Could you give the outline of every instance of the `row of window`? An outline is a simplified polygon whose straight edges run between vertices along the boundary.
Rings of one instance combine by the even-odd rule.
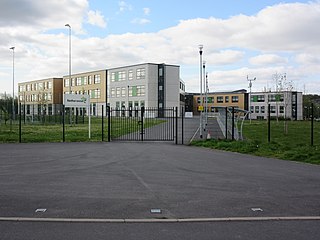
[[[262,114],[266,113],[266,107],[264,106],[251,106],[250,109],[251,113],[262,113]],[[277,107],[278,106],[271,105],[270,108],[270,113],[276,113]],[[279,106],[279,113],[284,113],[285,108],[283,107],[285,106]]]
[[[125,81],[127,80],[127,76],[129,81],[134,80],[134,78],[138,80],[141,79],[145,79],[146,73],[146,72],[145,68],[137,68],[135,72],[135,77],[134,75],[134,71],[133,69],[129,69],[128,72],[125,70],[120,71],[116,72],[112,72],[110,75],[111,79],[112,82]]]
[[[125,97],[127,96],[132,97],[141,96],[145,96],[145,86],[143,85],[140,85],[136,86],[128,86],[127,88],[125,87],[117,87],[111,88],[111,95],[110,93],[111,98]]]
[[[144,107],[145,105],[145,101],[143,100],[139,101],[129,101],[129,106],[126,106],[126,102],[124,101],[117,101],[115,106],[116,108],[117,109],[129,107],[129,109],[135,109],[140,107]]]
[[[45,81],[47,82],[42,82],[32,83],[24,85],[19,85],[18,91],[20,92],[29,91],[37,91],[49,89],[52,89],[52,81]]]
[[[185,91],[185,84],[181,82],[180,83],[180,90]]]
[[[51,101],[52,99],[52,93],[42,93],[40,94],[30,94],[23,96],[24,95],[19,95],[19,101],[22,102],[42,102]]]
[[[216,98],[216,102],[219,103],[229,103],[230,99],[229,100],[229,96],[217,96]],[[234,103],[240,102],[239,101],[239,97],[237,96],[232,96],[231,98],[231,102]],[[215,101],[215,97],[207,97],[207,104],[208,103],[214,103]],[[201,103],[201,98],[199,97],[197,97],[197,102],[200,103]],[[203,103],[205,103],[206,102],[206,98],[204,96],[203,98]]]
[[[86,90],[72,91],[71,90],[71,94],[80,94],[80,95],[84,94],[88,94],[91,99],[97,99],[101,98],[101,90],[99,89],[89,89],[91,90]],[[69,94],[70,92],[66,91],[66,92],[63,93],[65,94]]]
[[[71,86],[79,86],[95,84],[100,84],[101,82],[101,76],[100,74],[96,74],[94,75],[84,76],[73,78],[71,78]],[[69,87],[70,85],[70,83],[69,78],[65,78],[67,79],[64,79],[64,87]]]
[[[271,102],[283,102],[284,100],[284,95],[282,94],[272,94],[268,95],[268,101]],[[265,102],[265,95],[253,95],[250,97],[250,101],[253,102]]]

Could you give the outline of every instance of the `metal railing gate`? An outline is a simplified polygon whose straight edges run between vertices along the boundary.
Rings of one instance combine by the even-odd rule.
[[[108,132],[111,134],[108,136],[108,140],[117,141],[176,141],[177,145],[178,133],[178,108],[168,108],[162,109],[154,108],[150,108],[140,107],[142,108],[116,109],[107,108],[108,124]]]

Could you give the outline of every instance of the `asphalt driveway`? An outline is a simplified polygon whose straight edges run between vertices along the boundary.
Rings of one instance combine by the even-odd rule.
[[[0,218],[26,218],[89,219],[181,219],[226,218],[309,217],[320,217],[320,170],[319,166],[226,152],[166,143],[130,143],[117,142],[113,143],[51,143],[29,144],[0,144]],[[314,220],[311,225],[316,229],[314,224],[319,225],[320,220]],[[0,225],[9,224],[4,220]],[[157,212],[151,213],[151,208]]]

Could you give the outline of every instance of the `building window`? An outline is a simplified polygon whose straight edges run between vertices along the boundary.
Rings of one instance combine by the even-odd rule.
[[[116,76],[115,78],[116,74],[117,73],[113,72],[111,74],[111,81],[114,82],[116,78]]]
[[[234,103],[239,101],[239,100],[238,96],[232,96],[232,102]]]
[[[115,88],[111,88],[111,96],[113,99],[116,95],[115,92]]]
[[[89,85],[92,84],[92,76],[90,74],[88,77],[88,83]]]
[[[250,112],[253,113],[254,111],[254,106],[250,106]]]
[[[118,75],[119,77],[118,76],[119,81],[125,81],[126,79],[126,71],[120,71],[119,73],[118,71]]]
[[[217,103],[223,103],[223,96],[217,96]]]
[[[129,70],[128,73],[128,80],[131,80],[129,81],[133,80],[133,70]]]
[[[78,77],[77,76],[76,81],[77,86],[81,86],[82,84],[81,79],[82,78]]]
[[[101,95],[101,93],[100,89],[95,89],[95,97],[96,99],[100,99]]]
[[[284,95],[282,94],[271,94],[273,95],[269,95],[269,102],[283,102],[284,98]]]
[[[116,97],[120,97],[121,88],[119,87],[117,87],[116,90]]]
[[[265,106],[261,106],[261,113],[265,113]]]
[[[127,88],[123,87],[121,89],[121,96],[124,97],[126,96],[126,89]]]
[[[19,88],[19,92],[25,91],[24,90],[24,85],[20,85]]]
[[[120,102],[118,100],[116,103],[116,110],[119,110],[120,108]]]
[[[101,82],[100,75],[101,74],[97,74],[95,75],[94,76],[94,84],[99,84]]]
[[[276,106],[270,106],[270,112],[272,113],[276,113]]]
[[[255,106],[255,113],[259,113],[259,106]]]
[[[257,97],[257,101],[260,102],[264,102],[265,100],[265,96],[263,95],[258,95]]]
[[[137,96],[144,96],[145,94],[145,86],[143,85],[141,86],[137,86]]]
[[[140,68],[136,70],[136,78],[139,79],[144,79],[145,77],[145,68]]]
[[[284,112],[284,106],[279,106],[279,112],[283,114]]]
[[[225,96],[225,102],[228,103],[229,101],[229,96]]]
[[[163,68],[159,68],[159,76],[162,77],[163,75]]]

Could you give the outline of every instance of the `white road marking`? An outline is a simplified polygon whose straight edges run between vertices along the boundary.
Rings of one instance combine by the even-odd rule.
[[[320,220],[320,216],[299,216],[283,217],[236,217],[214,218],[198,218],[166,219],[106,219],[84,218],[39,218],[17,217],[0,217],[0,221],[23,222],[60,222],[83,223],[177,223],[200,222],[234,222],[257,221],[311,221]]]

